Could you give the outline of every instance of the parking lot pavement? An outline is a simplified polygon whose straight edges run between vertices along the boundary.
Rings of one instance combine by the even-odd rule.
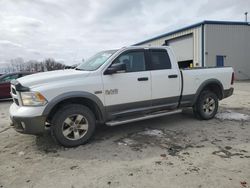
[[[214,119],[207,121],[201,121],[194,118],[190,109],[186,109],[183,113],[114,127],[99,127],[95,136],[90,143],[76,148],[66,149],[59,146],[54,143],[48,133],[39,137],[20,134],[9,128],[8,108],[12,102],[0,102],[0,187],[85,187],[211,187],[250,187],[250,87],[250,82],[238,82],[234,85],[236,89],[233,96],[221,102],[219,112]]]

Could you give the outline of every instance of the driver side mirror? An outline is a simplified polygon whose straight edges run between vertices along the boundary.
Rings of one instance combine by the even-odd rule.
[[[126,64],[122,63],[114,63],[116,64],[112,64],[109,68],[108,67],[104,73],[104,75],[108,75],[113,74],[117,72],[124,71],[125,73],[126,69]]]

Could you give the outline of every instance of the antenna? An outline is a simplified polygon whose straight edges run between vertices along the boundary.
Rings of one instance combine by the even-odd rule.
[[[245,22],[248,22],[248,16],[247,18],[248,12],[243,13],[245,14]]]

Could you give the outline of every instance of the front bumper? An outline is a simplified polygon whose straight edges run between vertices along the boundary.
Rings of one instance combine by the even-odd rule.
[[[41,134],[45,129],[46,116],[43,116],[42,114],[44,107],[31,107],[19,106],[14,103],[13,103],[10,108],[9,112],[10,116],[10,118],[12,121],[11,126],[17,131],[21,133],[28,134]]]
[[[234,88],[229,88],[231,89],[224,90],[223,94],[223,98],[226,98],[232,95],[234,90]]]
[[[41,116],[33,117],[19,117],[11,116],[11,122],[12,120],[11,127],[12,127],[18,132],[25,134],[35,134],[33,135],[42,134],[45,130],[45,125],[46,117]]]

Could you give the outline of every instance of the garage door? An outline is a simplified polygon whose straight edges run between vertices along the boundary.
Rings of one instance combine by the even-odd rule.
[[[174,51],[176,55],[177,59],[178,62],[182,61],[186,61],[193,60],[193,47],[194,49],[193,40],[193,35],[191,34],[189,35],[188,35],[180,37],[166,41],[167,45],[171,46]]]

